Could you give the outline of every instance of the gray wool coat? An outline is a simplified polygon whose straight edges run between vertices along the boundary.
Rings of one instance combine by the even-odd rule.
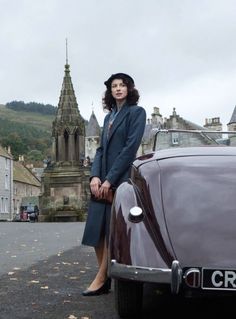
[[[108,134],[109,119],[111,115],[111,112],[105,116],[100,146],[97,150],[91,170],[91,178],[96,176],[100,178],[103,183],[107,179],[113,187],[118,187],[121,183],[125,181],[130,177],[131,165],[135,158],[144,132],[146,121],[146,112],[142,107],[134,105],[135,106],[124,105],[116,117]],[[82,240],[82,244],[95,247],[98,246],[101,236],[108,238],[109,234],[109,229],[111,208],[110,204],[101,203],[90,200],[86,224]]]

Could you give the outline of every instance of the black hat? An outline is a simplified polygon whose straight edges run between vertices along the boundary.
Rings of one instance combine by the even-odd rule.
[[[135,84],[133,78],[127,74],[123,73],[115,73],[117,74],[112,74],[107,81],[104,82],[104,84],[108,87],[110,87],[111,84],[114,79],[120,79],[127,78],[133,85]]]

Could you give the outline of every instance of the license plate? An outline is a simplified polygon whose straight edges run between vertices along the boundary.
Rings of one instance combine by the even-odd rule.
[[[236,290],[236,270],[228,269],[215,269],[203,268],[202,271],[202,281],[201,285],[202,289],[219,290]]]

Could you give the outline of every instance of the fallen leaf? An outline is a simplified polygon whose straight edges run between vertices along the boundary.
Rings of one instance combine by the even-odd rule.
[[[34,269],[32,269],[31,272],[33,275],[37,275],[38,274],[38,270]]]
[[[8,272],[8,275],[13,275],[15,273],[13,272]]]
[[[44,286],[40,287],[40,288],[45,290],[49,288],[48,286]]]
[[[77,319],[79,318],[73,315],[69,315],[68,319]]]
[[[30,283],[34,283],[38,284],[40,282],[37,280],[31,280]]]
[[[18,278],[12,277],[9,279],[13,281],[18,281]]]
[[[80,277],[76,276],[72,276],[70,277],[69,278],[69,279],[74,280],[78,279]]]

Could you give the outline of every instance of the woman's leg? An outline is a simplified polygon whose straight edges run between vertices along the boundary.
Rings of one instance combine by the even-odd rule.
[[[106,240],[104,238],[100,243],[98,247],[95,248],[95,250],[98,262],[99,268],[99,269],[95,278],[91,284],[90,285],[88,289],[89,290],[93,291],[98,289],[103,285],[107,278],[107,265],[108,259],[107,261],[108,256],[108,252]]]
[[[99,245],[100,246],[95,247],[95,251],[98,263],[99,269],[102,263],[103,257],[104,243],[104,239],[101,239]]]

